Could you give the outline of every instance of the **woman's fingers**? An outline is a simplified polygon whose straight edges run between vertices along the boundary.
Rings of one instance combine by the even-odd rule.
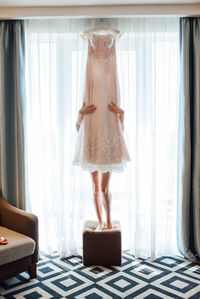
[[[96,107],[96,106],[92,104],[93,105],[88,105],[84,107],[84,109]]]
[[[111,102],[112,103],[108,105],[111,105],[115,107],[119,107],[115,104],[117,103]]]
[[[110,103],[112,104],[108,104],[108,107],[109,111],[116,113],[120,113],[119,114],[121,113],[121,109],[113,102]]]
[[[97,107],[93,105],[89,105],[85,107],[83,111],[83,114],[93,113],[96,109]]]
[[[111,102],[112,103],[107,105],[113,106],[119,108],[116,104],[117,103]]]
[[[97,108],[94,106],[89,106],[85,108],[86,112],[88,110],[93,110]]]
[[[92,104],[87,106],[86,105],[85,101],[84,103],[83,101],[83,106],[82,107],[79,111],[79,113],[83,115],[94,112],[96,110],[96,106]]]
[[[92,107],[85,110],[87,112],[88,111],[92,111],[96,110],[96,107]]]
[[[116,111],[119,111],[119,108],[115,106],[109,105],[108,103],[108,108]]]
[[[113,104],[108,104],[108,106],[113,108],[117,108],[119,107]]]
[[[111,106],[106,106],[109,108],[107,109],[113,109],[111,110],[115,109],[115,108]]]
[[[87,111],[89,112],[85,114],[90,114],[96,111],[94,110],[90,111]]]
[[[118,111],[109,109],[109,111],[116,113],[118,113]]]

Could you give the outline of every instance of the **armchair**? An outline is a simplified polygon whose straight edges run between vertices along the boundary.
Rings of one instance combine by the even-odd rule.
[[[28,271],[30,278],[36,278],[36,264],[38,260],[38,220],[37,216],[31,213],[26,212],[17,208],[13,206],[7,202],[0,196],[0,235],[2,235],[8,239],[8,245],[0,245],[0,281],[5,280],[22,272]]]

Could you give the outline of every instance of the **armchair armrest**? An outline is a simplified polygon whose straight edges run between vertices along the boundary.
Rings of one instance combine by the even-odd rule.
[[[36,248],[34,253],[32,257],[32,261],[36,263],[38,260],[38,219],[36,215],[27,212],[17,208],[13,206],[7,202],[1,197],[0,198],[0,225],[12,230],[23,234],[35,240],[36,244]]]

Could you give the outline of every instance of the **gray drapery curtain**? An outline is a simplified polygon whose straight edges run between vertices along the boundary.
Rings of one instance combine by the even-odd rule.
[[[0,187],[3,197],[9,202],[17,207],[24,209],[25,208],[24,199],[24,147],[23,132],[22,109],[22,104],[24,103],[25,93],[25,52],[24,29],[24,21],[12,20],[10,21],[0,21]]]
[[[178,154],[178,184],[177,188],[178,196],[178,205],[177,209],[178,213],[177,217],[178,221],[177,226],[178,239],[179,249],[185,257],[194,262],[199,263],[200,259],[200,18],[186,17],[180,19],[180,68],[181,72],[180,85],[180,92],[179,127]]]

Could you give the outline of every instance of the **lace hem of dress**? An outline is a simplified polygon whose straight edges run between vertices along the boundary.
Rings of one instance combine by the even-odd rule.
[[[122,163],[114,164],[109,164],[101,165],[86,163],[82,163],[74,160],[73,163],[74,166],[78,166],[82,167],[83,170],[87,171],[92,172],[96,171],[104,173],[105,172],[117,172],[119,173],[124,171],[124,167],[125,169],[127,166],[127,162],[131,160],[120,162]]]
[[[76,142],[73,159],[72,160],[72,165],[81,166],[83,170],[86,170],[92,172],[96,171],[103,172],[122,172],[126,166],[126,163],[131,160],[123,135],[119,134],[114,131],[110,131],[109,133],[96,136],[90,136],[84,137],[83,126],[81,126],[77,137]]]

